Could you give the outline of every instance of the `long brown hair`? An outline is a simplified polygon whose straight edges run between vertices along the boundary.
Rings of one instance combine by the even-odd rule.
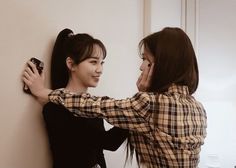
[[[141,40],[139,44],[139,49],[140,53],[145,49],[149,51],[154,58],[154,63],[155,63],[152,76],[150,88],[147,91],[152,92],[162,93],[168,90],[171,84],[184,85],[188,87],[190,94],[193,94],[196,90],[198,86],[199,79],[199,75],[197,61],[193,47],[189,38],[185,32],[179,28],[166,27],[162,30],[149,35]],[[127,147],[126,162],[128,157],[133,158],[134,148],[131,144],[129,137],[127,143]],[[136,152],[136,158],[139,167],[140,165],[140,158]]]
[[[166,91],[170,85],[174,83],[178,85],[184,85],[188,86],[190,94],[194,93],[198,87],[199,75],[197,61],[193,47],[191,42],[189,38],[185,32],[179,28],[172,28],[168,27],[160,31],[152,34],[146,37],[140,41],[139,46],[140,52],[142,48],[147,49],[152,55],[154,58],[154,63],[155,63],[153,71],[151,83],[150,87],[148,91],[161,93]]]

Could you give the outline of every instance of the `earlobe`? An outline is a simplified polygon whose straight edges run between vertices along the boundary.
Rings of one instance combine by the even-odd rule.
[[[73,67],[75,66],[73,66],[74,64],[73,60],[69,57],[66,58],[66,62],[67,68],[71,71],[75,70],[74,69]]]

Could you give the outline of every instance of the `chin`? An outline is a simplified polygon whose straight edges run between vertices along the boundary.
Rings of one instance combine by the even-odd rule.
[[[92,84],[91,83],[89,87],[97,87],[98,84],[96,83]]]

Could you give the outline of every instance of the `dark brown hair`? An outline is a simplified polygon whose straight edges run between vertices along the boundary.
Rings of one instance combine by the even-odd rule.
[[[171,84],[184,85],[188,86],[190,94],[194,93],[197,90],[199,78],[197,61],[193,47],[189,38],[185,32],[179,28],[174,28],[168,27],[160,31],[152,34],[146,37],[140,41],[139,46],[140,52],[144,48],[149,51],[154,58],[154,63],[155,63],[153,71],[151,83],[150,87],[148,91],[161,93],[166,91]]]
[[[144,48],[146,50],[154,57],[154,63],[155,63],[152,76],[150,88],[149,87],[148,91],[153,92],[162,93],[168,90],[171,84],[184,85],[188,86],[190,94],[194,93],[198,86],[199,77],[197,61],[193,47],[189,38],[185,32],[179,28],[166,27],[162,30],[153,34],[149,35],[140,41],[139,46],[139,50],[141,54]],[[130,142],[130,138],[128,138],[127,142],[127,146],[126,163],[128,158],[132,159],[134,154],[134,148]],[[140,168],[140,157],[135,152],[137,163]]]
[[[52,54],[51,61],[51,87],[52,89],[56,89],[66,87],[67,84],[69,79],[69,74],[68,69],[66,63],[66,58],[69,57],[73,60],[76,65],[77,65],[92,55],[94,49],[94,45],[98,45],[101,49],[103,53],[103,56],[105,59],[106,55],[106,49],[103,43],[99,40],[94,38],[88,34],[83,33],[81,34],[76,34],[74,35],[72,30],[66,28],[61,31],[58,35],[56,39]]]

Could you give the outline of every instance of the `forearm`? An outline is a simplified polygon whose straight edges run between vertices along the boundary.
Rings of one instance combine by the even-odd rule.
[[[39,102],[43,105],[49,102],[49,100],[48,95],[53,91],[50,89],[44,88],[46,89],[43,89],[37,92],[37,94],[35,94],[35,96]]]
[[[88,94],[73,94],[63,89],[59,89],[54,91],[49,94],[49,100],[54,103],[63,105],[76,116],[91,118],[97,117],[99,118],[103,118],[109,123],[120,128],[128,129],[133,130],[145,132],[149,131],[148,121],[151,114],[149,111],[150,107],[150,96],[145,93],[138,93],[131,98],[124,99],[120,100],[116,100],[112,98],[106,97],[98,97],[92,96]]]

